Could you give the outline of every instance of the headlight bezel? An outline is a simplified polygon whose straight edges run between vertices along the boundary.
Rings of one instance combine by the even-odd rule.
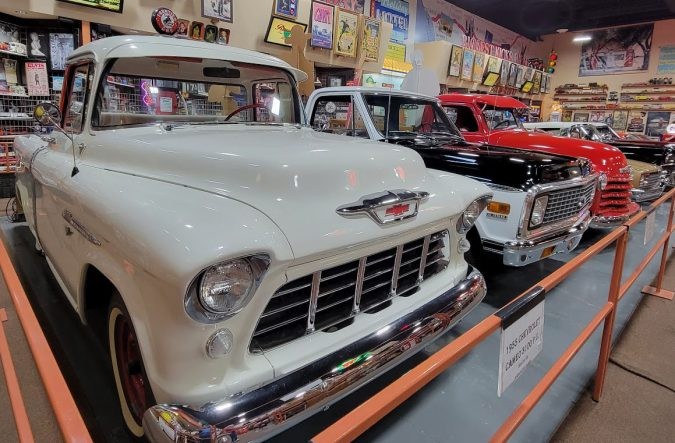
[[[205,324],[213,324],[221,322],[236,315],[244,309],[254,296],[263,278],[269,267],[270,261],[269,255],[265,254],[256,254],[240,257],[234,257],[230,259],[217,262],[201,270],[189,285],[185,297],[184,304],[185,310],[189,317],[196,321]],[[250,268],[252,273],[252,282],[247,292],[242,298],[241,302],[236,305],[233,309],[223,312],[219,312],[212,307],[206,306],[202,298],[202,285],[204,282],[204,278],[208,273],[216,268],[241,261],[246,262]]]
[[[544,220],[549,198],[548,194],[539,196],[533,201],[532,208],[530,212],[529,227],[534,228],[541,226]],[[538,213],[539,221],[535,222],[534,218]]]
[[[461,235],[465,235],[469,232],[485,209],[493,196],[492,194],[484,194],[471,202],[461,213],[456,223],[456,231]],[[470,209],[472,213],[467,213]]]

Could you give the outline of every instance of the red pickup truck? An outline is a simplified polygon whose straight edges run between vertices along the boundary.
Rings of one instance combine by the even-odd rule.
[[[591,210],[593,214],[592,227],[610,227],[620,225],[639,210],[639,205],[631,201],[631,172],[624,154],[618,149],[603,143],[569,138],[557,137],[525,130],[517,115],[528,106],[513,98],[493,95],[452,93],[439,96],[443,109],[460,130],[466,141],[549,153],[587,159],[591,162],[595,171],[601,174],[601,192],[597,192]]]

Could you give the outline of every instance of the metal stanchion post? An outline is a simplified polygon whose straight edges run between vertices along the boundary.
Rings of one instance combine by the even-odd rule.
[[[599,401],[603,388],[611,348],[613,332],[613,328],[619,297],[627,243],[629,234],[627,227],[621,227],[624,231],[623,235],[617,240],[611,280],[609,289],[608,300],[612,305],[612,309],[608,316],[605,318],[601,345],[595,379],[592,397],[594,401]]]
[[[668,223],[666,229],[668,234],[664,243],[662,253],[659,272],[657,278],[656,286],[652,286],[650,285],[646,286],[642,289],[642,293],[655,296],[669,300],[673,300],[675,297],[675,293],[662,288],[664,274],[667,262],[668,254],[670,247],[670,241],[673,224],[673,220],[675,209],[675,194],[671,200],[671,207],[670,207]]]

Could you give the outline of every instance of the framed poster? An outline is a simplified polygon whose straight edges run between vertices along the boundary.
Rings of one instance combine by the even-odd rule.
[[[658,111],[654,112],[647,112],[647,123],[646,127],[645,134],[650,137],[659,137],[665,133],[670,120],[670,112],[664,111]]]
[[[448,69],[447,75],[454,77],[460,77],[462,66],[462,60],[464,51],[462,47],[453,45],[451,50],[451,54]]]
[[[63,2],[84,6],[85,6],[97,9],[119,13],[123,13],[123,0],[59,0]]]
[[[501,69],[499,83],[500,86],[508,86],[508,76],[511,63],[507,60],[503,60],[501,67]]]
[[[231,23],[233,22],[233,0],[202,0],[202,17],[211,18]]]
[[[229,44],[230,37],[230,33],[231,33],[230,29],[224,28],[219,28],[218,36],[217,41],[218,44],[227,45]]]
[[[29,97],[30,96],[50,96],[46,62],[25,62],[26,80],[26,84]]]
[[[475,57],[475,52],[466,48],[463,55],[461,75],[461,80],[467,80],[472,81],[474,59]]]
[[[486,58],[486,54],[478,52],[475,55],[474,62],[472,80],[475,82],[481,82],[482,80],[485,62]]]
[[[65,68],[67,58],[74,50],[74,38],[73,34],[61,33],[50,33],[49,36],[50,60],[50,66],[52,70],[63,71]]]
[[[499,74],[501,66],[502,60],[498,58],[493,56],[489,56],[487,63],[486,70],[486,72]]]
[[[588,122],[589,120],[589,113],[587,112],[575,112],[573,116],[573,122]]]
[[[533,84],[532,91],[533,94],[540,94],[542,76],[542,72],[537,70],[534,73],[532,81]]]
[[[325,3],[336,6],[338,8],[343,9],[361,14],[365,13],[364,12],[365,6],[365,0],[324,0]]]
[[[364,51],[365,61],[377,61],[379,57],[380,38],[381,30],[381,21],[374,19],[366,19],[364,23],[362,41],[362,50]]]
[[[358,15],[352,12],[342,9],[338,9],[336,14],[335,23],[336,27],[335,34],[336,43],[334,49],[335,54],[351,57],[355,57],[357,52],[358,19]]]
[[[28,50],[28,56],[33,58],[37,58],[46,59],[48,55],[49,49],[49,36],[41,31],[36,30],[32,30],[28,32],[29,39]]]
[[[266,42],[283,46],[289,47],[293,46],[285,41],[291,36],[291,31],[294,26],[300,26],[303,28],[303,32],[306,32],[307,25],[282,18],[273,16],[270,21],[265,37]]]
[[[298,14],[297,6],[298,0],[274,0],[274,14],[291,18],[297,18]]]
[[[334,7],[330,5],[314,0],[311,2],[311,19],[310,23],[311,31],[311,38],[310,43],[312,47],[315,47],[327,49],[332,49],[333,45],[334,13]]]
[[[516,79],[515,87],[519,88],[526,82],[524,81],[529,81],[530,79],[526,77],[526,69],[528,69],[524,66],[520,65],[518,67]]]
[[[625,131],[627,127],[628,117],[628,111],[624,110],[614,111],[613,115],[612,128],[619,131]]]
[[[515,88],[516,86],[517,79],[518,75],[519,67],[516,63],[512,63],[509,69],[508,80],[508,86],[511,87]]]

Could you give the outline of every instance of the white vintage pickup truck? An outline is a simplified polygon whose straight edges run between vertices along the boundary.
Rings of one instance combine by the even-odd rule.
[[[307,77],[278,59],[258,53],[206,43],[162,37],[106,37],[76,50],[68,59],[61,110],[46,102],[34,111],[46,134],[17,137],[16,150],[20,161],[16,191],[36,240],[74,310],[107,341],[122,412],[130,432],[154,441],[191,441],[244,442],[264,439],[318,411],[397,364],[454,325],[485,296],[483,276],[465,262],[466,236],[492,195],[485,185],[461,176],[426,169],[422,157],[408,148],[317,133],[308,128],[295,83]]]

